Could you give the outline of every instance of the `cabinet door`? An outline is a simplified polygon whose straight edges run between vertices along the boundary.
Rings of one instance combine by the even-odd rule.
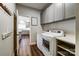
[[[47,18],[48,20],[47,10],[47,8],[44,12],[43,10],[42,17],[41,23],[42,21],[42,23],[46,23]]]
[[[42,18],[42,23],[47,23],[55,21],[54,20],[54,4],[50,5],[43,13]]]
[[[48,6],[48,22],[53,22],[55,19],[55,7],[53,3],[49,8]]]
[[[65,6],[65,18],[67,18],[72,17],[76,15],[76,3],[66,3]]]
[[[58,21],[64,19],[64,4],[62,3],[56,3],[55,6],[55,21]]]

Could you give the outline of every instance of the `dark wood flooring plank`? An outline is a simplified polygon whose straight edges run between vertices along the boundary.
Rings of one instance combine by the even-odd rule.
[[[44,56],[44,54],[38,49],[37,45],[32,45],[31,48],[32,52],[33,51],[32,55],[35,56]]]

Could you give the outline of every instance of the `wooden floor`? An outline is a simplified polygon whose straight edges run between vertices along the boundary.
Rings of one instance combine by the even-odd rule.
[[[30,39],[29,41],[29,36],[22,36],[20,43],[19,54],[17,55],[22,56],[45,56],[43,54],[38,48],[36,44],[34,45],[30,45],[29,43]]]
[[[34,56],[44,56],[44,54],[38,49],[37,45],[33,45],[29,46],[31,47],[31,55]]]

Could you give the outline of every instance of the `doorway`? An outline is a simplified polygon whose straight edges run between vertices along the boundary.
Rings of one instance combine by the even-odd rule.
[[[17,23],[17,41],[18,55],[21,56],[26,56],[30,55],[30,45],[29,47],[30,43],[30,31],[31,27],[30,24],[31,18],[30,17],[20,16],[18,14]]]

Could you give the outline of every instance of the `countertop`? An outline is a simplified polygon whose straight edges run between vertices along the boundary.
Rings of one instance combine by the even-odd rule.
[[[63,34],[50,33],[46,32],[47,33],[42,33],[42,35],[45,35],[43,36],[54,38],[55,36],[56,39],[64,41],[72,44],[76,44],[76,41],[75,34],[65,34],[65,36],[61,35]]]
[[[67,33],[65,37],[56,37],[57,39],[67,42],[72,44],[76,44],[76,40],[75,35],[68,34]]]

